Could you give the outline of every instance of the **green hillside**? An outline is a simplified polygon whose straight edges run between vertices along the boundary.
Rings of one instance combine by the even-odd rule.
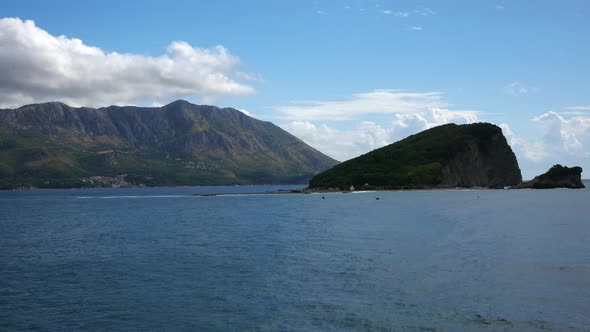
[[[441,186],[455,187],[516,185],[521,182],[521,175],[515,157],[499,127],[485,123],[462,125],[448,124],[430,129],[337,165],[332,168],[317,175],[310,182],[310,188],[337,188],[344,189],[352,185],[358,188],[366,184],[370,187],[391,188],[417,188]]]
[[[163,186],[168,185],[217,185],[240,184],[306,183],[312,176],[338,163],[270,122],[260,121],[231,108],[194,105],[184,101],[178,101],[159,108],[143,108],[137,107],[75,108],[59,103],[50,103],[30,105],[16,109],[0,110],[0,188],[7,189],[19,187],[57,188],[132,185]]]

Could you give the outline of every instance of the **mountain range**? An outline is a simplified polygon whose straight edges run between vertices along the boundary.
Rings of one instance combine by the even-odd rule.
[[[337,161],[321,153],[272,123],[258,120],[232,108],[198,105],[179,100],[162,107],[109,106],[101,108],[73,107],[57,102],[27,105],[16,109],[0,109],[0,188],[34,187],[47,188],[93,187],[129,185],[152,186],[305,183],[316,174],[337,164]]]

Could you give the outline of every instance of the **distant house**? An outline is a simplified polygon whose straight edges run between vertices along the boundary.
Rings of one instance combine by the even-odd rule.
[[[349,188],[349,192],[350,190],[351,192],[355,190],[354,186],[352,184]]]

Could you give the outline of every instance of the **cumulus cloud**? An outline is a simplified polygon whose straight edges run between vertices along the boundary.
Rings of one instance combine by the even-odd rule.
[[[311,146],[331,157],[337,160],[344,161],[379,147],[390,143],[389,140],[391,133],[386,129],[373,122],[362,122],[354,130],[339,130],[324,124],[317,125],[308,121],[295,121],[281,125],[282,128],[299,138]]]
[[[324,120],[333,121],[351,120],[367,115],[378,114],[414,113],[427,111],[430,109],[443,109],[448,108],[448,104],[441,92],[412,92],[396,90],[375,90],[370,92],[355,94],[344,100],[320,101],[306,101],[294,102],[292,105],[275,107],[277,111],[282,114],[283,119],[302,121]]]
[[[346,130],[331,127],[326,124],[315,124],[310,121],[294,121],[280,126],[315,148],[336,159],[342,161],[347,160],[389,144],[426,129],[447,123],[469,123],[478,121],[477,113],[469,111],[455,111],[444,109],[430,109],[420,112],[394,114],[390,122],[386,125],[381,125],[374,122],[364,121],[357,124],[355,128]]]
[[[341,100],[296,102],[289,106],[283,106],[276,108],[282,115],[282,119],[292,121],[281,125],[285,129],[312,146],[338,160],[346,160],[386,145],[410,135],[435,126],[451,122],[458,123],[470,123],[478,121],[479,111],[471,110],[456,110],[450,109],[443,92],[415,92],[396,90],[375,90],[370,92],[354,94]],[[385,116],[390,119],[384,122],[359,121],[372,115]],[[353,129],[344,129],[340,126],[334,126],[335,122],[353,123]]]
[[[543,140],[544,144],[548,147],[552,147],[555,152],[563,152],[576,154],[581,152],[584,146],[589,146],[590,140],[590,117],[586,116],[578,116],[567,119],[554,112],[548,112],[534,118],[531,120],[542,127],[544,133]]]
[[[550,154],[545,149],[543,142],[538,140],[532,141],[528,141],[517,135],[513,131],[507,123],[504,123],[500,125],[507,140],[516,155],[522,170],[523,166],[531,163],[536,164],[540,163],[550,157]]]
[[[384,124],[367,121],[359,122],[350,129],[340,129],[336,126],[312,121],[293,121],[281,125],[281,127],[322,152],[340,161],[344,161],[389,144],[429,128],[448,123],[471,123],[481,121],[477,112],[469,111],[458,111],[436,108],[418,112],[393,113],[390,121]],[[531,119],[532,135],[526,137],[516,134],[506,122],[500,125],[519,162],[524,178],[529,179],[544,172],[554,164],[559,163],[570,166],[577,165],[590,170],[590,115],[566,117],[554,112],[547,112]]]
[[[463,124],[468,123],[473,123],[479,121],[478,112],[474,111],[468,111],[441,109],[436,109],[436,108],[421,112],[402,114],[395,114],[395,119],[393,123],[393,128],[396,134],[395,138],[400,139],[418,132],[427,129],[444,124],[451,123]]]
[[[586,169],[590,166],[590,115],[565,117],[555,112],[547,112],[531,119],[532,124],[535,128],[535,135],[526,139],[515,134],[507,124],[502,124],[503,131],[516,154],[523,170],[529,170],[531,174],[525,174],[526,179],[545,171],[554,164],[559,163],[570,165],[579,165]]]
[[[157,57],[133,54],[108,53],[97,47],[86,45],[79,39],[52,35],[35,25],[33,21],[23,21],[17,18],[5,18],[0,20],[0,107],[12,107],[28,103],[57,100],[74,105],[99,106],[114,104],[129,104],[157,102],[167,102],[176,97],[191,96],[212,99],[227,95],[247,95],[255,92],[253,87],[238,82],[235,78],[248,79],[254,77],[236,70],[241,61],[222,46],[210,48],[198,48],[181,41],[172,42],[168,47],[165,54]]]

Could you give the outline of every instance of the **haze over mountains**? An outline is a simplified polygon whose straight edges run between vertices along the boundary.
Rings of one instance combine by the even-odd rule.
[[[255,119],[235,109],[198,105],[179,100],[162,107],[143,108],[135,107],[74,108],[59,102],[28,105],[15,109],[0,109],[0,188],[29,187],[89,187],[133,184],[138,185],[206,185],[284,183],[306,183],[314,175],[338,163],[272,123]]]

